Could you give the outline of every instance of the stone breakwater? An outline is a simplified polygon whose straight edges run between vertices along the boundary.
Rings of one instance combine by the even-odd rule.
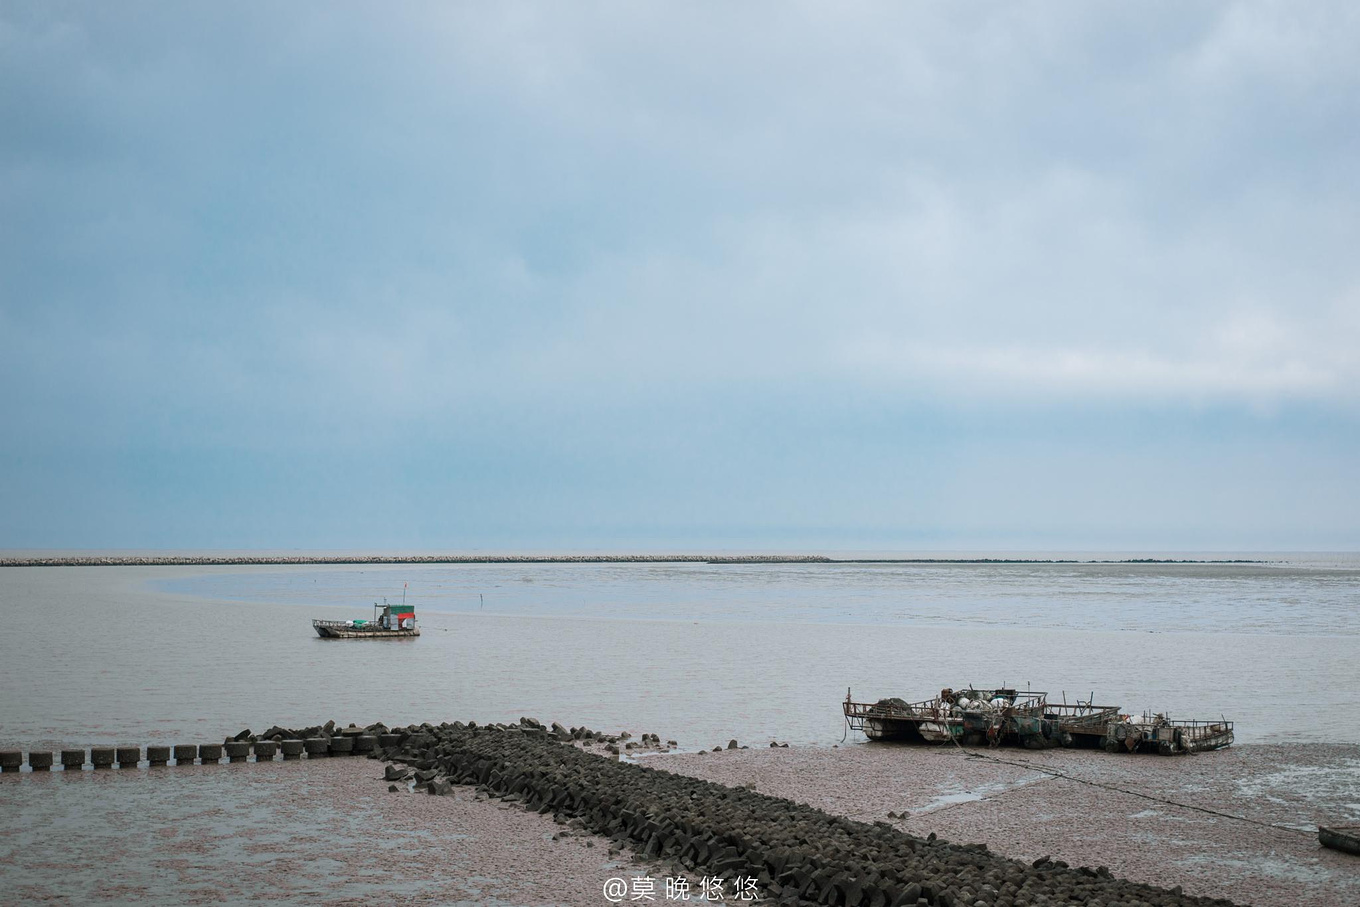
[[[88,765],[95,769],[155,767],[221,764],[223,759],[230,763],[257,761],[312,759],[330,756],[369,755],[378,749],[380,738],[388,729],[380,724],[360,728],[353,725],[342,729],[332,720],[325,724],[302,729],[287,729],[275,726],[261,736],[254,735],[247,729],[218,743],[135,746],[98,746],[90,748],[64,748],[59,751],[8,749],[0,750],[0,773],[19,773],[26,763],[32,772],[46,772],[56,768],[66,771],[81,771]],[[397,738],[389,736],[386,742],[392,744]]]
[[[26,763],[32,772],[84,770],[87,765],[95,769],[204,765],[257,761],[316,759],[331,756],[376,755],[381,748],[394,748],[408,731],[402,728],[400,736],[380,722],[363,727],[338,725],[334,720],[301,729],[273,726],[258,736],[246,728],[220,743],[103,747],[61,749],[55,754],[50,750],[0,749],[0,773],[21,773]],[[524,729],[551,734],[557,740],[601,747],[610,754],[665,753],[677,745],[673,739],[663,743],[657,734],[645,733],[635,740],[630,732],[612,735],[582,727],[565,728],[555,722],[549,730],[533,719],[525,718],[513,725],[488,724],[490,730]],[[734,739],[729,746],[738,747]]]
[[[334,722],[305,728],[272,727],[259,736],[246,729],[218,744],[146,747],[147,766],[232,763],[365,755],[388,762],[385,779],[437,795],[451,795],[455,785],[465,785],[613,841],[646,862],[670,865],[674,875],[754,880],[759,895],[767,901],[859,907],[1031,907],[1080,904],[1089,907],[1174,907],[1233,903],[1115,878],[1106,868],[1073,867],[1045,856],[1028,863],[991,854],[985,844],[950,844],[931,833],[922,838],[880,821],[860,822],[742,786],[733,787],[589,752],[584,747],[602,747],[611,754],[669,750],[657,735],[613,735],[522,718],[518,723],[485,725],[454,723],[389,728],[382,724],[341,727]],[[61,750],[60,767],[67,771],[141,765],[138,747]],[[28,753],[31,771],[44,771],[57,766],[50,753]],[[21,751],[0,751],[0,769],[21,771]]]
[[[931,835],[921,839],[880,822],[860,823],[784,799],[592,755],[569,744],[572,738],[528,720],[517,725],[480,727],[458,723],[391,729],[371,756],[409,767],[388,766],[388,780],[414,782],[434,795],[449,792],[454,784],[475,785],[491,794],[615,840],[646,859],[672,863],[678,869],[729,879],[754,878],[762,896],[793,904],[844,905],[848,907],[1015,907],[1080,904],[1090,907],[1179,907],[1183,905],[1228,905],[1230,901],[1184,895],[1178,888],[1159,888],[1114,878],[1107,869],[1073,868],[1045,857],[1027,864],[989,853],[985,845],[949,844]]]
[[[833,559],[823,556],[801,555],[657,555],[333,555],[267,556],[245,555],[226,556],[166,555],[132,556],[75,556],[0,558],[0,567],[139,566],[252,566],[329,565],[516,564],[692,563],[709,564],[771,564],[834,563]]]

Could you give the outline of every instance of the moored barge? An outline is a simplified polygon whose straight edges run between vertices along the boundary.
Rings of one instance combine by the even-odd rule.
[[[1047,702],[1047,693],[1006,688],[978,689],[971,686],[962,690],[944,689],[933,699],[911,702],[896,697],[870,702],[855,702],[849,690],[842,709],[848,729],[862,731],[869,740],[997,746],[1008,743],[1038,750],[1055,746],[1101,748],[1110,753],[1144,751],[1169,755],[1218,749],[1230,745],[1235,738],[1232,721],[1172,720],[1161,714],[1137,717],[1122,714],[1119,706],[1093,704],[1095,699],[1074,704]]]

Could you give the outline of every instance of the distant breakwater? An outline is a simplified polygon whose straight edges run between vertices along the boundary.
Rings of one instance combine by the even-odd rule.
[[[818,555],[603,554],[599,555],[297,555],[279,556],[257,555],[137,555],[109,556],[85,555],[0,558],[0,567],[210,566],[379,565],[570,564],[647,564],[688,563],[718,565],[840,564],[969,565],[1081,564],[1132,565],[1237,565],[1264,564],[1268,561],[1244,559],[1209,560],[1136,558],[1130,559],[958,558],[835,558]]]
[[[260,556],[250,555],[214,556],[147,555],[143,556],[67,556],[0,559],[0,567],[25,566],[155,566],[324,565],[522,564],[683,563],[720,564],[773,564],[834,563],[831,558],[819,556],[789,555],[444,555],[335,555]]]

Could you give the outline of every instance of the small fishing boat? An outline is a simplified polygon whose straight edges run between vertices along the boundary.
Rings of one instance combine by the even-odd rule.
[[[419,637],[420,629],[416,620],[414,606],[406,605],[404,588],[402,604],[389,604],[385,598],[381,605],[374,603],[374,617],[370,620],[325,620],[313,619],[312,623],[317,635],[324,639],[379,639]]]
[[[1329,848],[1360,856],[1360,826],[1341,826],[1327,827],[1319,826],[1318,838],[1321,844]]]

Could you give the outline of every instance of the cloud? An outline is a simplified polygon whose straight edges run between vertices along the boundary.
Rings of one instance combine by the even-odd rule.
[[[742,426],[750,409],[829,414],[846,401],[873,400],[885,417],[859,426],[866,450],[911,447],[899,426],[929,407],[1008,413],[1156,410],[1165,416],[1230,409],[1264,419],[1322,412],[1343,439],[1356,418],[1360,336],[1360,99],[1360,14],[1342,3],[1143,6],[807,4],[671,7],[608,3],[309,7],[7,4],[0,17],[0,216],[0,420],[13,427],[0,452],[156,449],[375,451],[394,430],[441,450],[473,424],[587,460],[611,455],[584,432],[623,446],[646,429],[628,414],[654,410],[690,420],[702,400],[718,424]],[[774,456],[792,443],[770,444],[732,427],[750,448]],[[722,443],[692,455],[721,474]]]
[[[1230,396],[1261,391],[1247,373],[1263,364],[1277,394],[1344,395],[1351,376],[1331,351],[1229,367],[1215,343],[1186,341],[1259,315],[1301,343],[1346,335],[1355,242],[1355,67],[1344,62],[1360,27],[1343,5],[1307,10],[1232,4],[1163,16],[1023,5],[993,11],[855,6],[831,15],[813,5],[772,17],[768,8],[667,12],[606,4],[568,13],[510,4],[490,8],[408,7],[395,14],[359,7],[344,17],[258,8],[191,16],[151,5],[138,23],[88,7],[35,8],[6,22],[6,110],[20,126],[0,146],[9,223],[5,305],[31,324],[38,305],[145,324],[150,342],[179,342],[201,325],[226,347],[274,330],[271,311],[305,311],[318,336],[293,329],[297,356],[276,334],[261,368],[365,371],[350,336],[411,351],[410,324],[476,363],[448,381],[489,374],[501,389],[551,361],[554,385],[621,369],[659,381],[726,380],[810,370],[832,378],[847,350],[904,336],[957,353],[913,360],[951,386],[961,363],[978,362],[975,385],[1002,373],[1009,388],[1055,391],[1050,369],[994,369],[987,361],[1118,361],[1188,395]],[[208,314],[230,307],[235,333]],[[372,308],[403,313],[372,325]]]

